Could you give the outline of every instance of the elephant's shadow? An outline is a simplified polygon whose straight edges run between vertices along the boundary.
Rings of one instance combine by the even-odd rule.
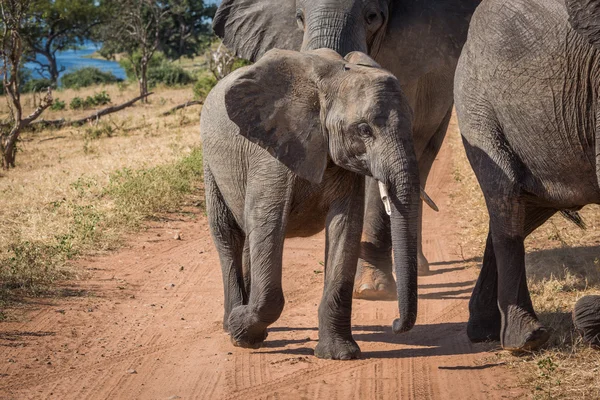
[[[598,264],[600,259],[600,245],[595,246],[567,247],[526,252],[526,265],[528,278],[533,282],[542,282],[546,280],[553,279],[565,280],[569,276],[568,281],[572,284],[574,289],[583,289],[588,286],[596,285],[600,284],[600,269]]]
[[[499,348],[499,344],[492,342],[488,343],[472,344],[466,336],[466,322],[447,322],[443,323],[417,325],[409,332],[397,335],[392,332],[391,327],[384,325],[353,325],[353,335],[355,340],[362,343],[361,347],[367,347],[364,343],[371,342],[397,344],[402,347],[396,349],[376,351],[363,350],[361,358],[394,358],[417,357],[478,353]],[[265,342],[265,348],[259,351],[263,353],[305,355],[313,355],[313,348],[306,346],[290,349],[280,348],[290,344],[308,343],[312,340],[307,338],[300,340],[274,340]],[[269,330],[275,332],[305,330],[317,331],[317,328],[274,327]]]

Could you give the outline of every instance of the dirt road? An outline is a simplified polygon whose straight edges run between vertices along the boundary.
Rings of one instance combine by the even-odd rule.
[[[446,144],[438,158],[427,190],[443,211],[437,214],[427,211],[425,229],[425,250],[435,274],[419,279],[419,315],[416,328],[403,335],[391,334],[391,323],[398,313],[395,302],[354,301],[353,333],[363,352],[363,360],[341,362],[316,359],[312,354],[317,338],[317,307],[322,289],[323,235],[287,241],[284,262],[284,287],[286,305],[281,319],[271,327],[265,347],[257,351],[234,348],[221,327],[223,295],[217,255],[210,240],[205,217],[199,214],[195,221],[174,221],[157,225],[133,239],[129,248],[106,257],[82,261],[82,268],[91,272],[92,278],[66,290],[72,296],[30,305],[17,321],[0,323],[0,399],[48,398],[67,399],[245,399],[263,398],[284,399],[481,399],[512,398],[522,394],[506,368],[497,365],[490,345],[471,345],[465,334],[468,300],[478,271],[465,268],[457,250],[460,238],[448,209],[452,187],[452,156]],[[181,240],[173,238],[179,231]]]

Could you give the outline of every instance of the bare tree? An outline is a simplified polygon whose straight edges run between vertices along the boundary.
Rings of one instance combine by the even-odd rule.
[[[217,80],[221,80],[231,72],[234,66],[236,59],[233,53],[226,48],[221,42],[215,50],[210,52],[209,68]]]
[[[123,51],[133,66],[133,71],[138,82],[141,96],[145,96],[148,92],[148,81],[147,77],[148,69],[152,57],[157,50],[161,42],[161,29],[169,13],[168,2],[153,0],[124,0],[118,2],[114,8],[112,22],[103,28],[103,50],[105,54],[112,55]]]
[[[2,154],[2,168],[7,169],[15,167],[16,143],[22,130],[41,115],[43,111],[52,104],[52,93],[49,87],[45,97],[37,108],[28,116],[24,118],[21,104],[19,83],[20,83],[19,75],[23,53],[22,30],[30,4],[30,0],[0,0],[0,12],[2,17],[0,39],[1,43],[0,54],[2,63],[0,70],[10,112],[11,120],[7,128],[0,131],[0,150]]]

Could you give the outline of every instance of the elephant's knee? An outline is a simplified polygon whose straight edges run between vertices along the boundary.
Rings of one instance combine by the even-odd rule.
[[[270,289],[260,296],[260,298],[255,305],[255,309],[258,316],[261,321],[269,325],[278,320],[284,308],[285,301],[283,292],[281,288],[273,288]]]

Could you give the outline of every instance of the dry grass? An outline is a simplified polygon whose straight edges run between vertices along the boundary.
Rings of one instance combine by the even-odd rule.
[[[141,103],[100,120],[97,124],[36,132],[27,132],[22,136],[17,157],[17,168],[0,174],[0,221],[0,279],[3,288],[26,288],[29,294],[38,292],[54,281],[78,273],[65,267],[65,261],[74,256],[115,248],[121,235],[126,231],[135,227],[146,217],[165,211],[172,211],[184,201],[185,193],[198,170],[191,167],[192,160],[199,164],[199,152],[191,153],[199,144],[199,107],[191,107],[166,117],[159,116],[164,111],[193,97],[191,87],[176,89],[157,88],[148,105]],[[77,90],[57,91],[54,95],[68,104],[73,97],[84,97],[105,89],[115,105],[137,96],[137,86],[111,85]],[[44,118],[51,119],[63,118],[72,119],[87,115],[95,110],[75,111],[45,112]],[[133,206],[124,207],[123,197],[132,196],[132,190],[139,201]],[[33,95],[24,95],[23,100],[26,112],[34,107]],[[7,116],[8,111],[4,102],[0,102],[0,119]]]
[[[554,331],[547,347],[540,351],[526,355],[516,356],[504,351],[499,356],[516,370],[524,386],[530,389],[532,398],[580,399],[600,399],[600,352],[582,344],[578,334],[574,331],[571,316],[575,302],[584,295],[600,293],[600,241],[598,235],[600,224],[600,208],[596,206],[587,206],[580,212],[588,227],[583,231],[559,215],[555,216],[526,239],[526,262],[529,286],[535,309],[541,321]],[[483,196],[466,157],[457,129],[451,129],[448,135],[455,157],[453,174],[461,189],[452,194],[453,202],[452,208],[457,218],[463,237],[461,253],[470,266],[480,268],[488,227],[488,217]],[[451,123],[456,127],[454,118]]]

